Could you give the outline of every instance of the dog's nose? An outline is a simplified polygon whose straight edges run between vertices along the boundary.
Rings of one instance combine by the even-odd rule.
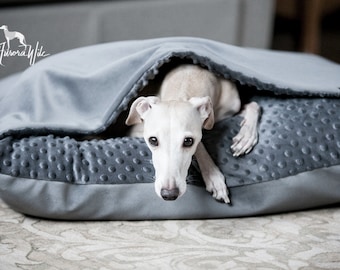
[[[161,195],[163,199],[169,201],[176,200],[178,198],[179,194],[179,189],[177,188],[171,189],[167,189],[163,188],[162,190],[161,188]]]

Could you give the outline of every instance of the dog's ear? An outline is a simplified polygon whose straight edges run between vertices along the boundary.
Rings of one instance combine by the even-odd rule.
[[[209,96],[205,96],[207,97],[194,97],[189,100],[189,101],[199,112],[201,116],[202,121],[202,125],[204,129],[212,129],[214,124],[214,114],[212,102]]]
[[[132,104],[130,109],[129,114],[125,122],[127,126],[128,125],[133,125],[144,122],[143,121],[143,116],[148,110],[152,108],[152,104],[153,105],[159,102],[160,100],[158,97],[154,96],[151,96],[147,97],[140,97],[135,100]]]

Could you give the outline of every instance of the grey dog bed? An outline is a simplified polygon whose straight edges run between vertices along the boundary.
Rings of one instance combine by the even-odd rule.
[[[26,214],[47,218],[73,220],[119,220],[217,218],[255,215],[297,210],[340,203],[340,66],[316,56],[236,47],[208,40],[192,38],[166,38],[149,40],[112,43],[77,49],[49,57],[20,74],[9,77],[0,82],[0,197],[13,209]],[[117,131],[125,128],[122,121],[132,101],[143,92],[143,88],[157,79],[165,67],[182,61],[200,65],[223,77],[233,80],[239,86],[241,93],[246,92],[262,106],[262,115],[259,127],[259,142],[252,152],[245,156],[236,158],[230,152],[231,139],[238,131],[241,118],[237,116],[216,123],[213,130],[204,132],[203,141],[214,160],[224,174],[231,193],[232,206],[217,202],[206,192],[195,159],[189,170],[187,192],[178,200],[171,202],[164,201],[155,194],[153,184],[154,170],[151,161],[151,154],[143,139],[120,136]],[[80,139],[84,136],[92,136],[99,134],[111,134],[112,138],[108,137]]]

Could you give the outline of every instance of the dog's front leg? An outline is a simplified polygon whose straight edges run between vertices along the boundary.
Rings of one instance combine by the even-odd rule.
[[[261,113],[261,109],[259,105],[255,102],[250,103],[245,105],[243,109],[240,113],[241,116],[243,116],[243,120],[240,125],[241,127],[239,132],[233,139],[233,143],[231,147],[233,152],[233,156],[239,156],[244,154],[248,154],[258,142],[258,124]]]
[[[230,200],[228,196],[228,191],[224,176],[214,162],[205,148],[201,141],[198,145],[195,155],[196,158],[201,171],[202,176],[206,186],[206,190],[211,193],[213,197],[217,200],[229,204]]]

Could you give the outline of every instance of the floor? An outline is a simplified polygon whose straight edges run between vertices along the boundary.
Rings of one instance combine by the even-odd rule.
[[[85,270],[126,269],[289,269],[340,269],[340,206],[316,210],[258,217],[211,220],[183,220],[124,222],[67,222],[43,220],[18,214],[0,201],[0,269],[6,270],[17,269]]]

